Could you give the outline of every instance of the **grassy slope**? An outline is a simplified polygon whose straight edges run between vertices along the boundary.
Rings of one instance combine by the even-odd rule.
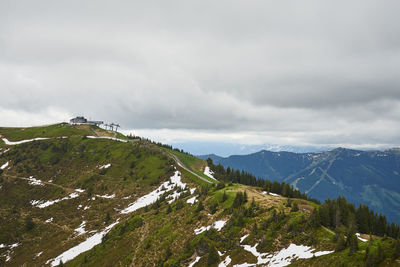
[[[83,125],[79,125],[73,126],[67,123],[56,124],[47,126],[31,127],[24,128],[12,127],[0,127],[0,135],[6,138],[10,141],[17,141],[35,138],[40,137],[49,137],[47,138],[66,136],[74,136],[93,135],[106,136],[114,136],[114,132],[108,131],[101,128],[97,126]],[[117,138],[127,139],[126,137],[119,133],[117,133]]]
[[[3,173],[1,177],[0,212],[0,244],[11,244],[17,242],[24,244],[14,249],[12,265],[18,265],[29,262],[34,264],[55,256],[71,246],[84,240],[85,236],[76,237],[72,230],[79,226],[83,220],[87,221],[87,230],[102,229],[107,211],[112,219],[118,213],[114,208],[125,207],[135,199],[135,195],[141,195],[150,191],[163,180],[168,178],[172,174],[171,161],[161,150],[147,142],[124,143],[105,139],[86,139],[79,136],[74,136],[66,139],[55,139],[32,142],[11,147],[10,151],[0,157],[0,164],[9,161],[11,168]],[[43,209],[33,208],[29,202],[33,200],[52,200],[64,197],[73,192],[77,187],[87,190],[77,198],[63,201]],[[31,186],[23,178],[32,176],[45,182],[52,180],[52,182],[41,186]],[[34,229],[30,231],[25,230],[25,220],[30,215],[36,225]],[[116,194],[115,199],[107,199],[97,198],[91,201],[91,196]],[[105,171],[98,170],[99,165],[111,163],[111,167]],[[32,261],[36,253],[44,251],[41,256]],[[0,261],[5,259],[1,256],[7,249],[0,249]],[[87,210],[78,209],[79,205],[91,207]],[[51,217],[55,218],[52,223],[44,223]],[[131,199],[122,199],[130,195]]]
[[[208,194],[200,197],[205,206],[205,210],[198,212],[196,210],[197,205],[192,206],[186,203],[182,209],[176,209],[176,203],[171,204],[172,212],[167,212],[168,203],[164,202],[158,209],[149,208],[138,211],[130,217],[130,221],[136,222],[135,226],[130,222],[125,225],[121,224],[108,234],[107,239],[93,250],[83,254],[67,264],[67,266],[82,266],[117,265],[149,266],[156,265],[164,266],[187,265],[198,255],[203,256],[197,266],[207,266],[208,248],[214,246],[218,251],[228,251],[220,260],[221,261],[229,254],[234,263],[256,263],[256,258],[239,246],[239,238],[245,234],[250,234],[244,243],[252,245],[265,239],[262,252],[273,252],[287,246],[291,243],[314,246],[319,250],[331,250],[335,249],[334,236],[330,231],[323,228],[314,229],[308,225],[306,219],[309,213],[304,211],[291,212],[289,207],[285,206],[286,198],[261,195],[260,191],[253,188],[241,185],[234,184],[223,189],[211,188]],[[256,208],[256,217],[246,218],[241,226],[232,220],[219,232],[212,230],[196,236],[193,232],[195,228],[208,225],[219,219],[230,219],[229,209],[232,205],[236,192],[247,192],[250,197],[254,197],[260,206]],[[348,250],[327,255],[313,259],[302,260],[292,263],[296,266],[338,266],[337,262],[342,263],[346,266],[353,266],[362,265],[367,243],[360,242],[360,250],[355,254],[348,257]],[[372,248],[376,247],[377,242],[381,243],[389,257],[393,250],[393,240],[389,239],[385,240],[381,239],[373,242]],[[285,216],[277,221],[270,221],[266,227],[266,223],[272,216],[273,210],[285,212]],[[306,203],[302,200],[292,200],[310,209],[314,207],[312,203]],[[214,202],[218,204],[217,212],[211,215],[211,206]],[[395,263],[387,259],[381,266],[388,266]],[[227,193],[228,199],[222,202],[223,190]]]
[[[240,237],[249,232],[246,244],[262,243],[258,248],[265,252],[274,252],[292,243],[315,246],[318,250],[329,250],[334,249],[333,234],[322,228],[314,229],[307,224],[308,213],[317,205],[303,200],[291,200],[300,206],[300,211],[291,212],[286,198],[263,195],[260,190],[252,187],[234,184],[221,189],[209,185],[190,173],[181,169],[183,179],[191,188],[196,187],[198,195],[201,186],[208,186],[208,192],[198,197],[205,207],[201,212],[196,211],[197,205],[186,204],[188,196],[171,204],[172,212],[167,211],[168,203],[164,200],[158,208],[149,207],[121,217],[117,209],[123,208],[137,198],[153,190],[162,181],[171,176],[174,163],[163,150],[145,141],[125,143],[102,139],[89,139],[76,136],[75,132],[70,138],[45,140],[13,146],[10,151],[0,157],[0,165],[9,160],[11,167],[2,174],[0,185],[0,243],[9,244],[20,242],[21,246],[15,248],[7,265],[18,266],[26,263],[30,266],[38,266],[84,240],[88,235],[76,236],[74,230],[83,220],[87,221],[86,231],[100,230],[120,216],[122,221],[107,235],[102,244],[70,261],[66,266],[112,266],[187,265],[197,254],[203,257],[196,266],[207,266],[207,257],[211,246],[230,255],[234,263],[255,262],[255,257],[238,245]],[[360,249],[355,255],[348,256],[348,250],[312,259],[296,261],[296,266],[336,266],[340,263],[349,266],[361,265],[367,243],[360,243]],[[250,201],[244,206],[249,207],[251,200],[255,200],[254,216],[244,217],[236,213],[232,214],[232,207],[236,193],[246,191]],[[29,204],[29,200],[49,200],[66,196],[78,187],[87,190],[77,198],[61,202],[43,209],[34,208]],[[206,163],[186,154],[173,151],[186,166],[201,173]],[[193,232],[195,228],[209,225],[219,219],[227,220],[231,219],[221,232],[209,231],[196,236]],[[372,249],[379,241],[388,257],[393,253],[393,239],[380,239],[373,242]],[[31,186],[23,178],[31,175],[43,181],[53,181],[43,186]],[[28,231],[25,227],[25,219],[32,216],[35,227]],[[97,195],[116,194],[114,199],[91,198]],[[20,134],[14,140],[37,137],[34,133],[24,135]],[[4,262],[6,249],[0,249],[0,265]],[[97,167],[109,163],[113,164],[108,170],[102,171]],[[274,212],[286,214],[274,219]],[[79,205],[91,207],[87,210],[78,209]],[[178,201],[182,203],[183,208],[177,209]],[[224,191],[228,199],[222,201]],[[382,265],[394,264],[387,260]],[[52,216],[53,222],[45,223]],[[7,136],[2,127],[0,133]],[[111,219],[106,222],[107,212]],[[61,131],[60,136],[68,135]],[[74,131],[83,129],[68,129]],[[36,256],[42,250],[43,254]]]
[[[215,180],[212,179],[203,173],[204,169],[207,165],[206,161],[203,160],[196,157],[192,155],[180,152],[176,150],[166,148],[162,148],[166,151],[178,157],[181,162],[195,173],[209,181],[215,184]],[[201,180],[199,179],[197,178],[197,180]]]

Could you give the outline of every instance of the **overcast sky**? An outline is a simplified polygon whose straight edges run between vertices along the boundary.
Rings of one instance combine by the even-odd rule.
[[[365,146],[400,146],[400,26],[399,19],[400,1],[369,0],[351,1],[254,1],[250,0],[152,1],[75,1],[69,0],[29,1],[1,0],[0,5],[0,126],[29,126],[68,120],[73,116],[80,115],[108,122],[118,122],[124,131],[146,136],[169,143],[193,140],[230,142],[246,144],[337,145],[356,147]]]

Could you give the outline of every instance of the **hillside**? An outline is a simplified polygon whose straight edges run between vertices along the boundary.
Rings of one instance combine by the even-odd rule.
[[[216,164],[221,164],[226,167],[243,170],[266,179],[289,183],[308,195],[321,201],[342,196],[357,205],[361,203],[368,205],[376,211],[385,214],[390,221],[400,222],[400,152],[396,149],[381,151],[362,151],[339,148],[333,150],[317,153],[299,153],[262,151],[248,155],[223,158],[216,156],[211,157]],[[208,155],[200,157],[206,159]]]
[[[279,265],[320,266],[322,262],[327,266],[348,265],[390,266],[399,265],[400,243],[391,237],[373,236],[363,233],[357,238],[349,220],[342,216],[343,220],[334,226],[324,224],[324,207],[305,199],[286,197],[266,192],[263,188],[213,179],[206,162],[187,154],[140,139],[130,140],[119,133],[115,139],[114,134],[100,129],[87,127],[74,127],[67,124],[59,124],[45,127],[25,128],[0,128],[0,135],[8,141],[0,143],[0,266],[56,266],[60,264],[71,266],[232,266]]]

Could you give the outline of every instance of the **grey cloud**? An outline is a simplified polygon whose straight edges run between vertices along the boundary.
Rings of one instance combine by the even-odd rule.
[[[4,116],[15,116],[15,122],[22,123],[26,122],[17,118],[23,114],[38,114],[31,119],[39,122],[48,113],[53,112],[52,120],[66,116],[82,114],[94,118],[118,122],[127,129],[175,129],[177,134],[184,131],[212,132],[216,135],[227,136],[232,133],[261,140],[275,140],[306,143],[335,144],[383,143],[398,145],[400,110],[400,27],[397,22],[400,5],[399,1],[337,1],[333,2],[309,1],[290,3],[270,1],[58,1],[0,1],[0,123],[10,123]]]

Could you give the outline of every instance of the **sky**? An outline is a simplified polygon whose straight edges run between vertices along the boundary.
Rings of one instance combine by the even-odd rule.
[[[119,123],[124,133],[131,133],[167,143],[212,142],[253,145],[270,144],[304,146],[391,147],[400,145],[400,25],[398,21],[399,1],[371,0],[349,1],[270,1],[236,0],[168,1],[76,1],[72,0],[30,1],[1,0],[0,5],[0,126],[30,126],[66,121],[80,114],[92,119]]]

